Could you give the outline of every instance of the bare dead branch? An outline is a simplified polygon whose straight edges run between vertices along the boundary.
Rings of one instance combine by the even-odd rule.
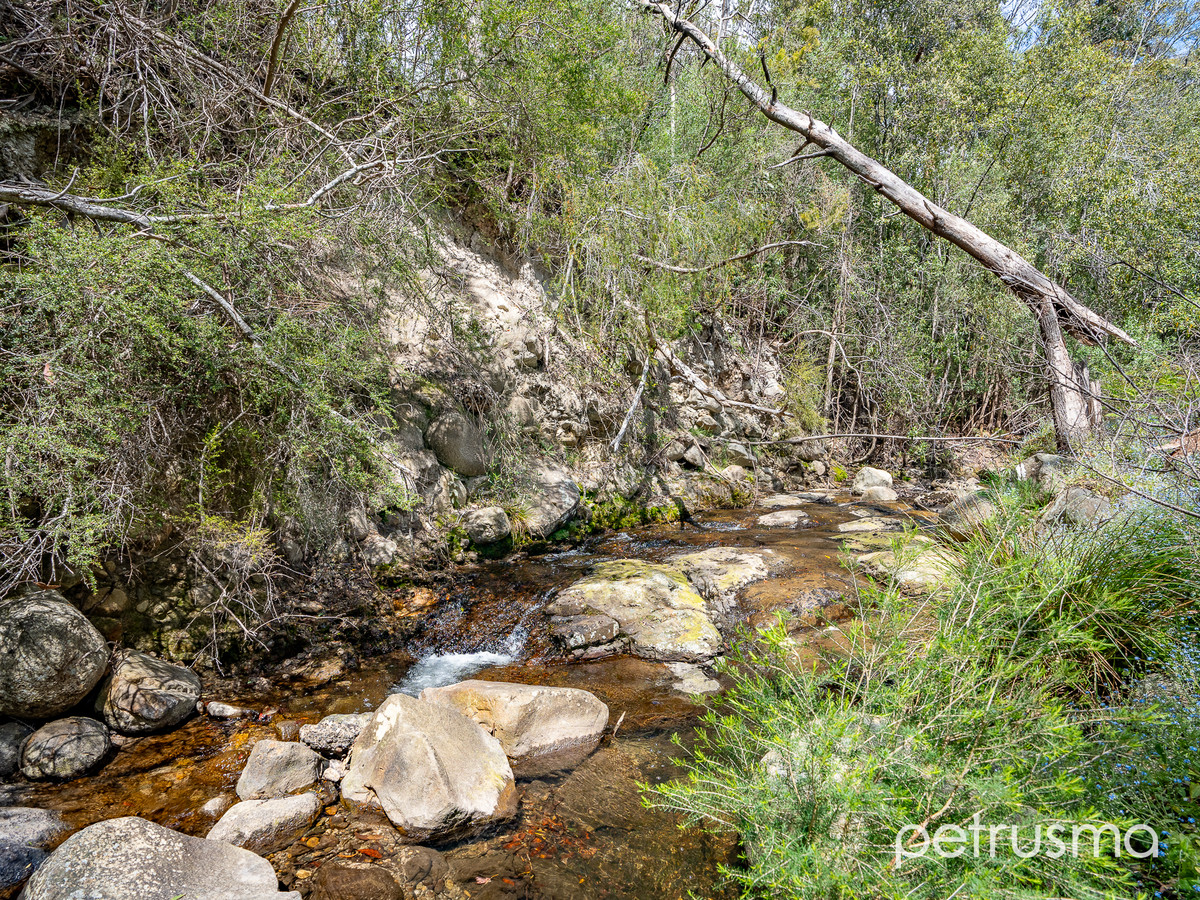
[[[641,262],[671,272],[681,274],[698,274],[710,271],[723,266],[746,259],[770,250],[788,246],[802,246],[817,247],[822,246],[815,242],[803,240],[797,241],[783,241],[770,243],[762,246],[702,267],[686,267],[676,266],[639,255],[635,257]]]

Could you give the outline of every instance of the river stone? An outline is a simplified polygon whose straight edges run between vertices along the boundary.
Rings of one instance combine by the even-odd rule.
[[[48,718],[61,714],[78,704],[98,683],[108,665],[108,647],[103,637],[87,618],[55,591],[44,591],[0,603],[0,714],[21,718]]]
[[[68,779],[80,776],[99,764],[111,748],[109,732],[103,723],[86,717],[69,717],[52,722],[35,731],[27,740],[22,755],[21,773],[30,779]]]
[[[28,807],[0,808],[0,892],[26,880],[47,857],[47,848],[68,828],[58,812]]]
[[[249,800],[235,804],[227,810],[209,832],[206,838],[211,841],[220,841],[264,855],[286,847],[300,837],[317,818],[321,810],[320,800],[314,792],[265,800]]]
[[[865,489],[862,493],[861,498],[862,502],[873,503],[891,503],[897,501],[899,496],[896,491],[890,487],[884,486],[873,486]]]
[[[882,550],[858,556],[858,563],[872,576],[891,580],[907,593],[926,594],[938,592],[946,588],[955,576],[959,559],[953,552],[940,547],[931,547],[914,552],[910,547],[899,550]]]
[[[594,567],[594,574],[574,583],[560,593],[547,610],[553,614],[575,609],[584,614],[609,616],[618,622],[621,634],[628,638],[634,653],[649,659],[698,661],[710,658],[720,651],[721,636],[706,613],[704,599],[692,587],[679,568],[626,559],[601,562]]]
[[[49,855],[45,850],[22,843],[12,842],[0,836],[0,891],[16,886],[30,877]]]
[[[878,469],[864,466],[856,475],[851,486],[852,493],[861,494],[871,487],[882,487],[891,488],[893,483],[891,473]]]
[[[200,678],[189,669],[159,660],[138,651],[128,651],[119,656],[101,690],[95,708],[111,729],[125,735],[142,735],[170,729],[182,723],[195,709],[201,693]]]
[[[839,524],[836,529],[842,533],[865,533],[899,531],[903,530],[903,522],[899,519],[886,517],[869,516]]]
[[[759,500],[757,505],[770,509],[783,509],[797,507],[806,502],[810,502],[812,494],[797,492],[795,493],[783,493],[770,495]]]
[[[463,517],[464,527],[471,542],[477,545],[487,545],[499,542],[510,536],[511,532],[511,525],[507,515],[501,507],[486,507],[467,511]]]
[[[278,892],[278,879],[270,863],[254,853],[225,843],[187,836],[139,818],[127,817],[98,822],[69,837],[36,872],[25,888],[24,900],[176,900],[301,900],[297,892]]]
[[[939,512],[939,521],[944,530],[956,540],[964,541],[977,534],[981,534],[988,524],[996,518],[999,510],[994,502],[978,494],[969,494],[953,501]]]
[[[313,889],[308,900],[388,900],[403,900],[406,892],[391,872],[375,864],[335,859],[321,866],[313,881]]]
[[[303,790],[315,784],[319,777],[321,759],[313,750],[301,743],[265,739],[255,743],[237,783],[236,792],[241,800],[255,800],[270,799]]]
[[[478,427],[467,415],[456,409],[448,409],[437,416],[427,429],[425,435],[426,441],[440,463],[460,475],[467,476],[477,476],[486,474],[488,470],[483,435]]]
[[[442,687],[427,688],[420,693],[420,700],[453,708],[477,723],[500,742],[517,777],[532,777],[572,768],[588,756],[598,744],[607,726],[609,711],[607,706],[587,690],[568,688],[469,680]]]
[[[1105,498],[1085,488],[1077,486],[1071,486],[1063,489],[1043,515],[1043,520],[1047,522],[1062,522],[1069,525],[1080,526],[1092,526],[1101,524],[1112,518],[1114,511],[1111,503]]]
[[[400,694],[389,695],[355,742],[349,758],[349,769],[342,781],[342,795],[351,805],[382,809],[406,840],[416,843],[468,834],[497,820],[511,818],[517,811],[517,793],[512,769],[499,742],[471,720],[453,710]]]
[[[775,528],[801,528],[811,524],[811,518],[804,510],[792,509],[784,509],[758,517],[757,524],[762,527]]]
[[[343,757],[348,753],[354,741],[372,718],[373,713],[339,714],[327,716],[317,723],[301,725],[299,731],[299,738],[302,743],[325,756]]]
[[[668,668],[676,678],[674,688],[683,693],[691,695],[713,693],[718,691],[722,688],[719,682],[711,678],[698,665],[687,663],[666,663]]]
[[[598,615],[577,615],[566,617],[557,617],[551,620],[551,634],[566,650],[573,650],[610,643],[618,637],[619,626],[616,620],[608,616]]]
[[[546,539],[570,522],[579,507],[580,495],[578,485],[568,473],[553,468],[542,468],[535,473],[532,494],[524,519],[525,526],[531,538],[537,540]]]
[[[21,754],[26,740],[33,731],[31,727],[20,722],[8,722],[0,726],[0,781],[12,778],[19,771]]]
[[[727,615],[735,606],[737,594],[745,586],[779,572],[788,567],[787,560],[777,552],[770,550],[746,550],[724,546],[707,550],[674,555],[667,561],[682,571],[708,603],[710,608]]]

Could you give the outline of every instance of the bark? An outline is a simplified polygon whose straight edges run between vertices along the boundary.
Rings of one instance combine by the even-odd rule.
[[[1085,343],[1094,344],[1110,337],[1131,345],[1135,342],[1120,328],[1086,307],[1017,253],[961,217],[943,209],[883,165],[856,149],[830,126],[810,115],[778,102],[773,89],[769,94],[723,53],[701,28],[676,14],[669,4],[644,0],[635,0],[638,6],[662,17],[673,30],[693,42],[766,118],[800,135],[804,140],[792,160],[828,157],[837,161],[924,228],[962,249],[1001,280],[1037,316],[1044,341],[1055,426],[1060,443],[1069,444],[1087,433],[1090,383],[1081,384],[1062,337],[1064,331]],[[810,145],[817,151],[803,154]]]

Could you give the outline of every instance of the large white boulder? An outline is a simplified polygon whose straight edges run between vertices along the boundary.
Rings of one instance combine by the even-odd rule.
[[[499,741],[510,761],[515,775],[525,777],[540,775],[574,767],[591,753],[600,741],[608,722],[609,708],[589,691],[569,688],[469,680],[442,687],[427,688],[421,692],[420,700],[454,709],[476,722]]]
[[[382,809],[401,834],[414,843],[463,835],[516,813],[517,793],[512,769],[500,743],[473,721],[456,711],[401,694],[393,694],[382,705],[351,748],[347,772],[341,784],[343,798],[352,805]]]
[[[856,475],[851,486],[851,491],[856,494],[862,494],[870,488],[879,487],[892,488],[893,482],[891,474],[883,470],[870,467],[863,467]]]

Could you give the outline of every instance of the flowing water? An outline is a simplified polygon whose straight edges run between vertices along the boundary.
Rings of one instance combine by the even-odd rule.
[[[231,794],[250,748],[257,739],[279,737],[281,722],[314,722],[329,714],[372,711],[392,692],[408,692],[471,678],[586,688],[606,702],[619,729],[581,766],[556,778],[520,782],[521,808],[515,820],[472,840],[442,847],[453,877],[471,897],[602,898],[670,898],[723,896],[718,866],[737,863],[737,839],[681,827],[675,815],[645,807],[639,785],[657,783],[680,774],[670,760],[681,752],[670,740],[677,733],[686,746],[701,708],[679,690],[677,677],[667,665],[623,655],[589,662],[564,662],[548,643],[542,608],[558,589],[583,576],[598,561],[621,558],[661,561],[673,553],[717,547],[771,548],[789,559],[790,570],[744,589],[740,601],[743,619],[771,615],[806,590],[848,591],[836,524],[865,512],[852,506],[798,501],[813,519],[811,528],[763,529],[754,522],[764,509],[724,511],[701,517],[702,529],[656,526],[597,536],[574,549],[479,564],[459,571],[425,614],[425,626],[405,653],[369,658],[354,672],[312,690],[234,688],[219,698],[265,713],[257,718],[222,721],[199,717],[168,734],[127,741],[99,773],[67,783],[0,787],[0,805],[19,804],[59,809],[76,829],[105,818],[135,814],[190,834],[204,836],[216,818],[201,808],[214,797]],[[376,858],[395,849],[387,828],[359,829],[337,806],[330,806],[301,842],[270,857],[285,886],[304,892],[321,863],[335,857]],[[817,643],[822,629],[814,622],[811,638]]]

